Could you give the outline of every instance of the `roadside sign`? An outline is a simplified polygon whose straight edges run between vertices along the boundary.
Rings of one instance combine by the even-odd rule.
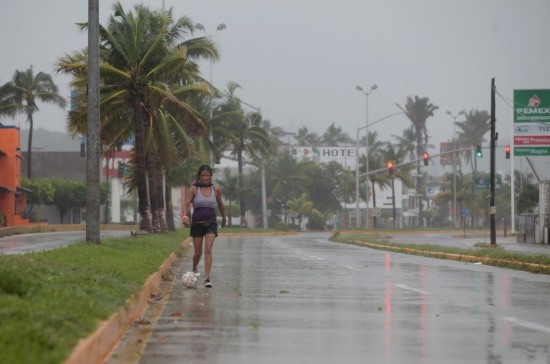
[[[513,139],[514,151],[514,156],[546,156],[550,155],[550,125],[547,124],[550,122],[550,90],[546,89],[531,89],[529,90],[514,90],[514,135]]]
[[[461,210],[461,215],[462,217],[466,217],[469,216],[469,212],[468,208],[463,207]]]
[[[377,217],[381,215],[381,211],[380,208],[376,207],[374,207],[371,209],[372,215]]]

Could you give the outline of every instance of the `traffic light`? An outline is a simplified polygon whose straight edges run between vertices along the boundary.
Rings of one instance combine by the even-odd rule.
[[[389,175],[393,175],[394,171],[394,167],[393,162],[387,162],[387,167],[388,173]]]
[[[81,157],[85,157],[86,155],[86,143],[82,142],[81,141],[80,148],[80,155]]]
[[[425,166],[428,166],[429,162],[429,154],[425,152],[422,156],[424,163]]]
[[[482,149],[480,145],[477,145],[476,150],[476,157],[478,158],[482,158],[483,154]]]
[[[506,146],[505,149],[505,153],[506,159],[510,159],[510,154],[511,150],[510,146]]]

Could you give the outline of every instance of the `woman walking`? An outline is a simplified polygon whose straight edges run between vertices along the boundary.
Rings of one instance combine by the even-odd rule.
[[[193,262],[193,272],[199,277],[198,267],[203,251],[203,240],[204,242],[204,253],[205,279],[204,286],[208,288],[212,287],[210,276],[213,258],[212,251],[214,241],[217,236],[217,228],[218,228],[215,209],[217,204],[222,217],[221,228],[225,227],[226,223],[225,209],[222,199],[222,191],[212,183],[212,169],[207,165],[203,165],[199,167],[196,179],[188,191],[187,204],[184,211],[189,211],[192,204],[193,210],[191,221],[187,215],[182,216],[182,222],[186,225],[191,222],[190,231],[190,235],[193,240],[194,249]]]

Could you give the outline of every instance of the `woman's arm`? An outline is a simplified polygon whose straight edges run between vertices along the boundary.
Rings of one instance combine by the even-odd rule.
[[[190,220],[188,216],[186,214],[190,209],[192,205],[193,199],[196,193],[196,186],[192,185],[188,190],[185,204],[182,218],[182,222],[185,226],[186,225],[188,224]]]

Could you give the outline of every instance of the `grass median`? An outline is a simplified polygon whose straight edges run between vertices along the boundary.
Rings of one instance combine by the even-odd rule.
[[[126,305],[129,299],[139,293],[148,277],[157,271],[162,264],[173,252],[182,253],[181,243],[189,234],[181,231],[171,233],[109,239],[103,239],[101,244],[78,242],[63,248],[20,255],[0,255],[0,351],[3,363],[61,363],[66,359],[80,339],[86,337],[96,330],[98,324]]]
[[[421,244],[391,243],[391,233],[378,235],[370,232],[352,231],[338,230],[333,233],[330,239],[332,241],[364,246],[377,249],[437,258],[469,262],[479,262],[488,265],[514,269],[542,274],[550,274],[550,256],[539,254],[531,254],[507,251],[498,246],[492,246],[489,244],[479,243],[472,249],[459,248],[436,245]]]

